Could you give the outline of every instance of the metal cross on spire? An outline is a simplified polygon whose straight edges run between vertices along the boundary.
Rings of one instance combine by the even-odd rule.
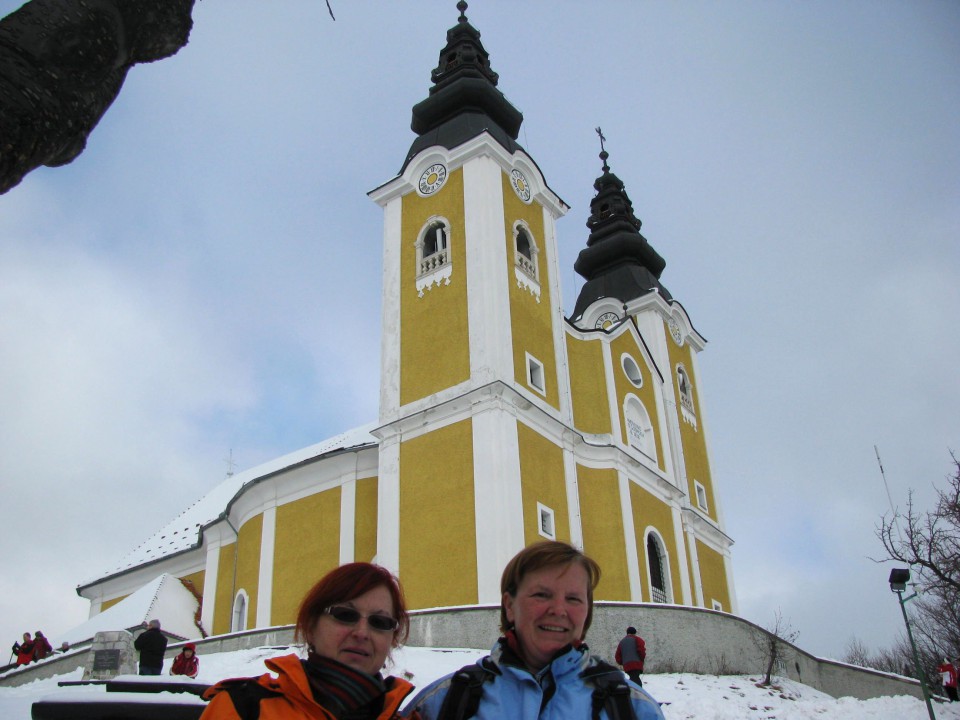
[[[595,130],[599,137],[601,145],[601,152],[599,156],[603,163],[602,168],[604,172],[608,172],[610,168],[607,163],[609,155],[605,150],[604,143],[606,139],[602,132],[601,128],[598,126]]]

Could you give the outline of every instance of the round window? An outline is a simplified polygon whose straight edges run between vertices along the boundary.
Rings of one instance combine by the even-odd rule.
[[[639,388],[642,387],[643,379],[638,365],[634,359],[625,353],[621,359],[622,367],[627,377],[633,385]]]

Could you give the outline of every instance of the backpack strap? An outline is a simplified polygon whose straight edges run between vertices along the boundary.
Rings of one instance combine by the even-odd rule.
[[[580,677],[594,686],[594,690],[592,694],[592,720],[601,720],[601,711],[605,709],[609,720],[636,720],[636,716],[632,705],[630,688],[619,669],[601,660],[597,660],[594,665],[581,673]]]
[[[258,720],[260,713],[260,702],[265,698],[278,696],[282,694],[270,690],[252,679],[241,679],[233,681],[228,681],[221,683],[222,691],[228,694],[240,720]]]
[[[452,675],[448,689],[436,720],[466,720],[475,716],[483,693],[483,684],[488,680],[492,681],[500,671],[487,656],[481,661],[481,665],[473,664],[466,665]]]

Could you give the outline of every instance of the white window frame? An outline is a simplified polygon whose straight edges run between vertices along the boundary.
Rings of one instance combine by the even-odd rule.
[[[652,459],[656,464],[658,457],[656,438],[649,413],[641,400],[632,393],[628,393],[624,400],[622,409],[625,427],[627,431],[627,442],[628,446]],[[636,425],[640,429],[642,436],[642,440],[636,440],[632,430],[632,425]]]
[[[519,220],[513,224],[512,235],[512,243],[514,258],[514,272],[517,286],[530,292],[539,304],[541,294],[538,257],[540,250],[533,233],[525,221]],[[518,240],[521,230],[529,240],[530,254],[529,258],[519,250]]]
[[[244,589],[239,589],[234,600],[231,611],[231,632],[241,632],[247,629],[249,608],[249,597],[247,593]],[[243,604],[238,606],[238,602]]]
[[[528,352],[526,352],[526,369],[527,385],[542,395],[546,397],[546,381],[544,367],[543,363],[533,356]],[[539,379],[539,383],[535,382]]]
[[[715,599],[711,599],[711,606],[714,611],[724,612],[722,603]]]
[[[638,363],[628,352],[621,355],[621,366],[626,377],[635,387],[640,388],[643,386],[643,376]]]
[[[684,421],[692,425],[696,430],[697,426],[697,420],[694,410],[692,381],[689,373],[682,363],[678,363],[675,368],[675,372],[679,399],[679,407]]]
[[[644,554],[649,555],[648,546],[649,538],[652,534],[662,553],[661,560],[661,570],[664,586],[663,591],[666,598],[665,604],[672,604],[673,600],[672,581],[670,567],[670,561],[669,552],[662,536],[656,528],[649,526],[644,532]],[[657,602],[653,596],[653,589],[652,576],[650,570],[650,558],[646,556],[646,571],[648,586],[650,590],[650,597],[652,602]]]
[[[415,242],[416,254],[416,286],[418,293],[418,297],[423,297],[424,291],[443,284],[449,285],[452,272],[452,225],[445,217],[435,215],[428,218],[422,227]],[[446,247],[438,247],[435,252],[425,256],[424,251],[428,234],[432,229],[436,231],[436,225],[441,225],[445,234]]]
[[[694,484],[696,497],[697,506],[705,512],[709,512],[709,506],[707,500],[707,495],[705,486],[697,480],[694,480]]]
[[[537,509],[538,531],[541,536],[551,540],[556,540],[556,531],[555,514],[552,509],[537,501]]]

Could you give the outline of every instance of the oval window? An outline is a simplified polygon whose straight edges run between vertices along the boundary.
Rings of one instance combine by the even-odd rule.
[[[627,377],[633,385],[639,388],[642,387],[643,381],[638,365],[630,355],[624,354],[621,359],[622,367]]]

